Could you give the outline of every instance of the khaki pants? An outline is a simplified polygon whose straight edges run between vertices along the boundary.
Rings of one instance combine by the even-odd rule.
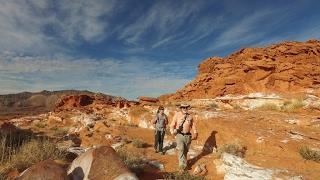
[[[188,153],[191,142],[192,135],[186,135],[178,134],[177,133],[176,138],[178,153],[179,167],[183,169],[185,169],[187,166],[187,153]]]

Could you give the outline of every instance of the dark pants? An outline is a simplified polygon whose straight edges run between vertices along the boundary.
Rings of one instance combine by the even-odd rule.
[[[156,151],[162,152],[163,150],[163,142],[165,134],[165,131],[163,130],[155,130],[155,140],[154,147]]]

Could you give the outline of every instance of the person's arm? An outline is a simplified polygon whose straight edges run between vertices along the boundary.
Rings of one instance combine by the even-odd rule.
[[[176,119],[176,114],[175,114],[172,121],[170,125],[170,132],[171,134],[175,134],[174,130],[176,125],[177,117]]]
[[[152,122],[153,124],[157,124],[156,123],[158,119],[158,114],[156,114],[156,115]]]
[[[198,134],[195,121],[194,121],[192,117],[192,126],[193,134],[193,138],[191,139],[196,140],[198,138]]]

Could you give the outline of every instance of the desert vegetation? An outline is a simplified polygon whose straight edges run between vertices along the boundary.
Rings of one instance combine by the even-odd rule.
[[[145,148],[147,145],[147,143],[146,143],[140,139],[133,139],[132,141],[132,145],[137,148]]]
[[[130,170],[136,174],[138,174],[142,173],[145,165],[145,162],[144,162],[142,157],[139,155],[128,151],[128,149],[124,147],[120,147],[122,148],[117,149],[117,153],[124,163]]]
[[[266,103],[261,106],[260,106],[257,108],[258,110],[273,111],[290,112],[294,112],[304,107],[305,105],[302,99],[291,99],[286,101],[281,105],[280,105],[273,103]]]
[[[187,172],[171,172],[164,175],[166,176],[164,178],[167,180],[205,180],[205,177],[201,176],[196,176],[192,175]]]
[[[320,151],[318,150],[311,149],[311,148],[307,146],[303,146],[299,148],[299,153],[304,159],[308,160],[317,161],[315,162],[320,162]]]
[[[247,148],[246,146],[242,144],[239,140],[236,140],[236,141],[229,143],[225,144],[219,148],[218,147],[218,151],[217,153],[218,157],[222,157],[220,156],[224,153],[227,153],[238,156],[243,158],[245,155]]]
[[[41,161],[48,159],[56,159],[65,160],[66,156],[66,152],[63,151],[56,148],[56,145],[47,138],[35,137],[29,136],[28,138],[24,137],[17,137],[14,135],[4,135],[0,137],[0,174],[4,175],[12,170],[17,170],[20,172],[24,170],[34,164]]]

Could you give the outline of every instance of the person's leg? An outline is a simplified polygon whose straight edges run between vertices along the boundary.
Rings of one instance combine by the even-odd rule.
[[[187,157],[189,156],[187,156],[190,146],[192,137],[190,136],[185,136],[184,140],[185,146],[185,148],[184,155],[186,159],[184,160],[186,160],[185,163],[186,161],[185,167],[187,167]]]
[[[184,169],[184,150],[185,152],[184,148],[185,148],[183,139],[183,135],[179,134],[176,135],[177,148],[178,152],[179,168]]]
[[[157,130],[155,130],[155,135],[154,148],[156,152],[158,152],[159,138],[159,131]]]
[[[161,134],[159,140],[159,151],[162,152],[163,152],[163,142],[165,134],[165,131],[161,131]]]

